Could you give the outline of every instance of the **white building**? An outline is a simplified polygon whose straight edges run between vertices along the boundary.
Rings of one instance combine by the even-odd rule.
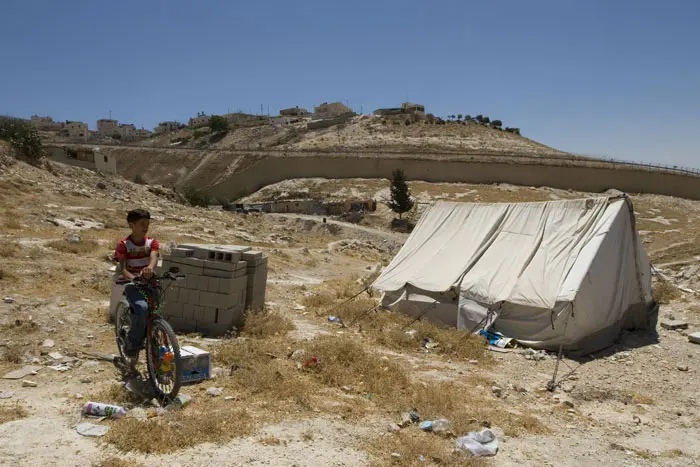
[[[80,122],[74,121],[66,121],[61,131],[64,136],[67,136],[72,139],[81,140],[87,141],[90,135],[87,123]]]
[[[164,122],[160,122],[154,130],[155,133],[158,134],[175,131],[179,129],[183,125],[179,122],[175,121],[166,121]]]

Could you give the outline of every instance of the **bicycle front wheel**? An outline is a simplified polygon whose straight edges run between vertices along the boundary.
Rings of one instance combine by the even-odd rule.
[[[165,406],[177,396],[181,385],[182,371],[180,348],[175,334],[171,326],[163,318],[154,318],[149,326],[147,338],[147,365],[149,376],[155,390],[157,399]]]

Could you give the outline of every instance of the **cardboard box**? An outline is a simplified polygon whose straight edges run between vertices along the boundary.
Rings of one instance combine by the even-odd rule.
[[[210,353],[201,349],[191,346],[182,346],[181,351],[182,383],[193,383],[210,379],[212,369]]]

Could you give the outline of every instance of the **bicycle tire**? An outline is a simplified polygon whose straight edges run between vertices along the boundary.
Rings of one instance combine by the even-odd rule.
[[[175,334],[169,323],[161,317],[157,317],[152,320],[147,331],[147,337],[146,356],[148,373],[153,387],[156,393],[156,398],[164,405],[170,403],[177,395],[180,389],[182,381],[182,367],[180,347]],[[172,378],[172,389],[167,392],[160,388],[157,370],[155,362],[160,360],[157,353],[161,342],[155,341],[155,336],[158,331],[162,331],[167,338],[169,346],[174,355],[173,361],[175,366]]]
[[[120,332],[126,323],[131,325],[131,311],[127,303],[123,300],[118,303],[115,315],[115,334],[118,350],[121,357],[125,361],[129,359],[126,354],[126,347],[128,344],[128,337],[125,332],[124,336],[120,336]],[[138,360],[138,354],[137,356],[134,360]]]

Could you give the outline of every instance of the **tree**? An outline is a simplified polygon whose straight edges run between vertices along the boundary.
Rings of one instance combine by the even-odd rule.
[[[484,116],[482,119],[482,121],[485,125],[486,124],[490,123],[490,120],[488,116]]]
[[[466,115],[464,118],[465,121],[471,121],[472,119],[471,115],[467,114]]]
[[[502,127],[502,121],[498,120],[494,120],[491,122],[493,127],[498,128]]]
[[[462,115],[461,113],[457,115],[457,120],[462,120]]]
[[[411,210],[414,205],[414,202],[411,198],[409,189],[403,170],[399,168],[394,170],[392,173],[392,178],[390,190],[391,198],[389,204],[390,209],[394,212],[398,214],[400,219],[402,218],[402,214]]]
[[[212,115],[209,122],[209,126],[212,132],[220,132],[229,130],[229,125],[228,120],[224,117],[216,115]]]
[[[482,123],[483,123],[483,115],[479,114],[475,117],[475,118],[477,122]]]
[[[16,157],[23,158],[33,164],[37,164],[46,154],[37,130],[27,121],[19,118],[0,116],[0,140],[5,140],[11,145]]]

